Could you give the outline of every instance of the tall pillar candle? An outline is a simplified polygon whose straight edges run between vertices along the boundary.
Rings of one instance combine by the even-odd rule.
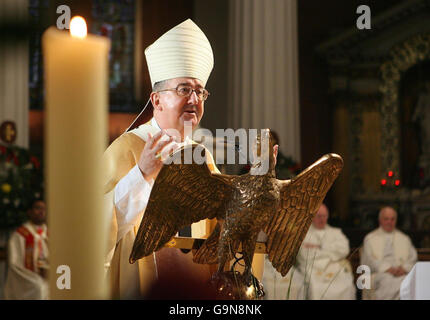
[[[46,94],[45,99],[46,122],[45,135],[46,183],[48,211],[48,220],[50,251],[50,294],[52,299],[103,299],[108,297],[104,277],[104,258],[107,235],[106,228],[107,223],[103,211],[101,156],[107,145],[108,79],[108,54],[111,42],[106,38],[93,35],[74,37],[67,32],[51,27],[43,34],[44,73]]]

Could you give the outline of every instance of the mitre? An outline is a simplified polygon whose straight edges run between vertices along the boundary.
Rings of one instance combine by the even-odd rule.
[[[152,87],[157,82],[174,78],[183,77],[198,78],[205,86],[214,65],[214,60],[211,46],[207,38],[201,29],[190,19],[188,19],[168,31],[152,44],[145,49],[145,54],[149,71]]]

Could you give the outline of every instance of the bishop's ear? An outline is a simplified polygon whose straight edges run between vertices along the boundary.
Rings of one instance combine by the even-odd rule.
[[[278,151],[279,145],[277,144],[273,146],[273,150],[274,162],[276,166]]]
[[[155,110],[162,111],[162,108],[160,98],[160,94],[157,92],[152,92],[150,95],[151,102]]]

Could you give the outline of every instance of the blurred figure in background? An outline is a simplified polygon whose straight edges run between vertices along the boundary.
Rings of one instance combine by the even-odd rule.
[[[271,130],[271,133],[274,140],[274,145],[278,145],[278,151],[276,159],[276,175],[277,179],[281,179],[283,180],[290,179],[294,177],[300,173],[301,169],[300,164],[296,162],[290,157],[285,156],[280,149],[281,147],[279,137],[276,131]]]
[[[49,298],[47,274],[48,268],[48,251],[46,217],[46,208],[44,200],[34,200],[31,207],[28,211],[29,220],[12,233],[8,243],[7,259],[8,261],[8,273],[5,288],[5,299],[15,299],[44,300]]]
[[[400,299],[400,286],[407,273],[411,270],[417,260],[417,253],[409,237],[402,232],[396,229],[397,213],[392,207],[383,207],[379,213],[379,228],[371,232],[365,237],[363,247],[363,253],[361,257],[361,264],[369,266],[372,273],[374,288],[374,292],[368,298],[378,300],[389,300]]]
[[[263,277],[264,288],[268,299],[301,299],[320,300],[324,299],[331,300],[356,300],[356,290],[353,281],[353,276],[351,266],[348,260],[345,259],[349,252],[349,241],[339,228],[331,227],[327,222],[329,214],[328,208],[322,203],[314,218],[313,222],[304,240],[296,258],[296,262],[287,275],[283,279],[278,272],[275,277],[279,278],[275,281],[272,279],[274,276],[269,274],[269,267],[265,264],[265,277]]]

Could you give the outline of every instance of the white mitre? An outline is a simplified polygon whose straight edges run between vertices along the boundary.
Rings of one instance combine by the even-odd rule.
[[[211,46],[207,38],[200,28],[190,19],[188,19],[165,33],[157,40],[145,49],[145,54],[148,66],[152,87],[157,82],[174,78],[183,77],[187,77],[196,78],[203,82],[204,87],[214,66],[214,60]]]

